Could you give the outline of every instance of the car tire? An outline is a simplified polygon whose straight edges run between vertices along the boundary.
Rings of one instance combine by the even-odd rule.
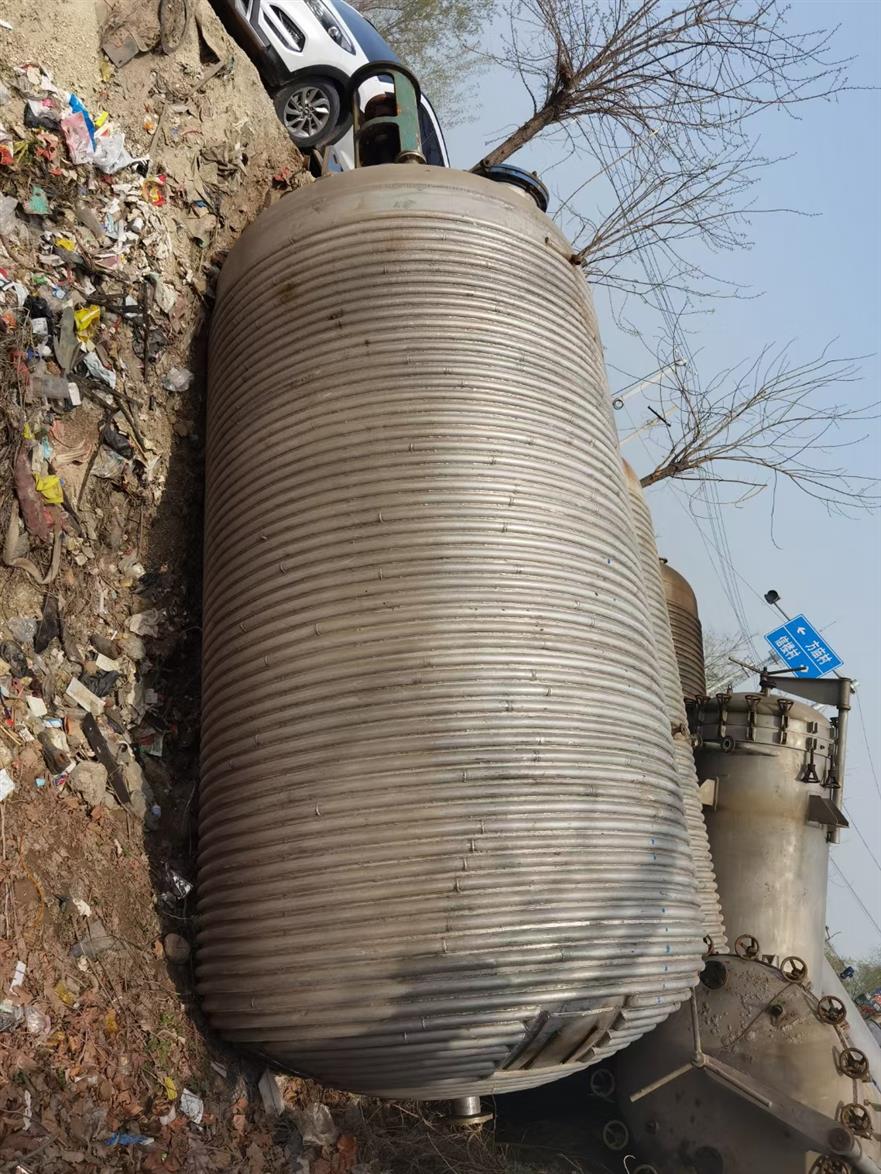
[[[340,93],[336,85],[328,79],[320,76],[306,76],[290,82],[277,92],[274,98],[276,113],[294,143],[301,149],[311,149],[323,146],[333,141],[337,135],[341,109]]]

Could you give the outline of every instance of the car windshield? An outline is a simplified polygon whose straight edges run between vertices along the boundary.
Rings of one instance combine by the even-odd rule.
[[[332,0],[365,55],[368,61],[380,61],[399,62],[400,59],[371,23],[344,0]]]
[[[446,162],[431,116],[427,107],[427,100],[423,97],[419,110],[420,133],[422,142],[422,151],[427,163],[436,166],[445,166]]]

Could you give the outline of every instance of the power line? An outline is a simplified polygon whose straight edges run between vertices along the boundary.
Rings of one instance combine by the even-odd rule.
[[[875,789],[881,800],[881,788],[870,745],[861,706],[859,692],[855,697],[857,715],[861,730],[869,766]]]
[[[709,510],[708,519],[712,533],[712,544],[720,560],[720,567],[713,564],[725,595],[733,612],[743,641],[756,657],[757,653],[747,618],[743,599],[736,577],[736,573],[716,483],[700,468],[696,473],[703,487]],[[672,342],[687,359],[691,378],[697,383],[696,363],[687,338],[679,332],[676,313],[661,275],[656,265],[652,245],[645,245],[639,252],[640,261],[657,297],[657,308],[664,319]],[[619,203],[623,203],[618,187],[614,170],[615,159],[608,161],[605,152],[613,154],[614,144],[610,143],[606,129],[599,125],[597,134],[602,140],[595,145],[609,183]],[[705,546],[706,541],[699,519],[692,514],[692,519]]]
[[[881,927],[878,923],[848,879],[842,871],[834,859],[830,857],[830,866],[837,872],[868,919],[873,925],[880,936],[881,934]]]
[[[881,864],[853,817],[845,805],[842,804],[843,811],[850,823],[850,827],[854,830],[863,844],[881,874]]]
[[[701,471],[697,470],[709,510],[708,518],[710,534],[705,534],[701,520],[681,499],[688,496],[674,485],[674,500],[693,522],[718,580],[731,608],[743,641],[752,651],[755,659],[759,659],[739,584],[743,583],[758,600],[765,602],[764,597],[735,566],[726,528],[717,485]],[[686,336],[680,333],[674,307],[654,259],[653,246],[647,245],[638,253],[646,275],[653,286],[657,301],[656,307],[664,320],[677,351],[687,358],[690,375],[698,385],[695,359]],[[595,145],[609,183],[620,204],[621,198],[614,169],[617,159],[607,162],[605,152],[613,153],[614,144],[610,142],[605,128],[599,127],[600,141]],[[881,800],[881,790],[858,694],[856,694],[856,709],[874,787]],[[848,814],[851,825],[881,873],[881,864],[858,826]],[[628,410],[627,416],[644,450],[651,456],[648,446]],[[710,548],[714,550],[718,558],[718,563],[711,557]]]

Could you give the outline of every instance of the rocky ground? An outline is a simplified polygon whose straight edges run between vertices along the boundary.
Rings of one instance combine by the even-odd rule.
[[[262,1071],[206,1034],[193,995],[190,951],[198,738],[200,547],[205,332],[217,273],[226,250],[262,207],[311,178],[279,126],[255,71],[205,3],[159,2],[72,0],[50,6],[8,0],[0,6],[0,440],[0,1079],[0,1171],[291,1171],[300,1174],[368,1174],[447,1171],[480,1174],[523,1169],[489,1134],[462,1135],[412,1105],[382,1104]],[[583,1168],[552,1153],[531,1171]]]

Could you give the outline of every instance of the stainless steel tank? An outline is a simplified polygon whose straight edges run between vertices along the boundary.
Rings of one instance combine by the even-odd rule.
[[[329,177],[266,210],[233,250],[222,272],[210,342],[205,553],[204,664],[197,975],[204,1010],[216,1031],[286,1067],[351,1090],[428,1098],[474,1095],[547,1082],[612,1053],[671,1013],[696,981],[703,944],[695,882],[594,313],[569,245],[546,216],[499,184],[448,169],[390,165]]]
[[[824,785],[831,773],[833,745],[831,723],[816,709],[775,694],[734,694],[692,704],[692,726],[702,743],[696,754],[699,779],[716,781],[716,805],[705,816],[729,940],[748,933],[760,940],[763,955],[774,961],[793,954],[807,962],[809,976],[819,976],[824,956],[828,852],[825,800],[830,796]]]
[[[684,697],[690,698],[703,697],[706,693],[706,686],[702,631],[697,602],[693,590],[687,580],[664,560],[662,560],[661,571],[672,635]]]
[[[622,1113],[631,1129],[633,1146],[663,1174],[680,1174],[683,1168],[701,1174],[844,1174],[851,1170],[879,1174],[881,1052],[867,1033],[855,1007],[824,958],[828,831],[836,823],[831,784],[836,770],[832,726],[820,712],[789,698],[767,692],[717,697],[689,703],[691,726],[701,743],[696,755],[699,777],[717,796],[707,822],[724,917],[736,953],[710,956],[692,1008],[684,1008],[621,1057],[618,1068]]]
[[[726,950],[727,942],[699,791],[697,774],[685,705],[671,629],[651,515],[638,476],[625,460],[624,466],[641,560],[643,581],[667,715],[671,725],[677,774],[682,792],[703,920],[703,930],[716,950]]]

